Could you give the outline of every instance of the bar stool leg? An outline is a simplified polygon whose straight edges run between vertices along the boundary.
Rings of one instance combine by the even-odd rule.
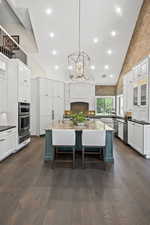
[[[52,169],[56,168],[55,167],[55,153],[56,155],[55,151],[56,151],[55,147],[53,147],[53,156],[52,165]]]
[[[73,162],[72,167],[74,170],[75,166],[75,147],[73,147]]]
[[[86,168],[85,167],[85,149],[86,148],[82,147],[82,169]]]

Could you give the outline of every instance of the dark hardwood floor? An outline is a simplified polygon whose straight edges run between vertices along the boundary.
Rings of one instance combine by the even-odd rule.
[[[70,168],[57,167],[53,171],[49,164],[43,164],[43,138],[33,138],[31,144],[22,151],[10,157],[0,164],[0,225],[150,225],[150,161],[146,160],[119,141],[115,139],[115,161],[114,166],[109,166],[106,171],[101,166],[99,169],[89,166],[88,169],[83,170],[79,168],[74,170]]]

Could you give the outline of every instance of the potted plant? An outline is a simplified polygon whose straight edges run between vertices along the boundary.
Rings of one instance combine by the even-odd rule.
[[[72,120],[74,125],[82,126],[86,124],[84,123],[86,119],[86,117],[84,113],[82,112],[78,113],[72,114]]]

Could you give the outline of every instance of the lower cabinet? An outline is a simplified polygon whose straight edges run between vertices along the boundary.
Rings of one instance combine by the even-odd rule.
[[[0,161],[1,161],[7,157],[11,154],[13,153],[16,148],[16,129],[11,129],[0,133]]]
[[[118,137],[122,140],[124,140],[124,123],[118,121]]]
[[[150,126],[148,125],[144,125],[129,121],[128,122],[128,144],[131,146],[141,154],[148,158],[150,157],[150,139],[149,141],[150,133]]]

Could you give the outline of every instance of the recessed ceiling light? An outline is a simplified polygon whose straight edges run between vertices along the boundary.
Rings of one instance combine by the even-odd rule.
[[[115,10],[118,15],[122,15],[122,10],[118,5],[117,7],[116,5]]]
[[[69,65],[68,68],[68,70],[73,70],[73,66]]]
[[[54,67],[55,70],[58,70],[59,68],[58,64],[57,66],[56,64]]]
[[[56,55],[57,53],[58,52],[54,49],[53,51],[52,49],[52,55]]]
[[[114,31],[111,31],[111,36],[115,37],[116,35],[116,31],[112,30]]]
[[[52,38],[54,38],[55,34],[52,32],[48,35]]]
[[[99,38],[97,37],[96,36],[93,40],[93,41],[95,44],[99,42]]]
[[[107,71],[109,69],[109,65],[105,65],[104,67]]]
[[[113,74],[111,74],[110,77],[111,79],[113,76]]]
[[[95,70],[95,66],[93,65],[92,64],[90,68],[92,69],[90,70]]]
[[[49,9],[45,9],[47,10],[45,11],[47,15],[51,15],[53,10],[51,8],[47,8]]]
[[[110,48],[107,52],[108,55],[111,55],[112,54],[112,50]]]

